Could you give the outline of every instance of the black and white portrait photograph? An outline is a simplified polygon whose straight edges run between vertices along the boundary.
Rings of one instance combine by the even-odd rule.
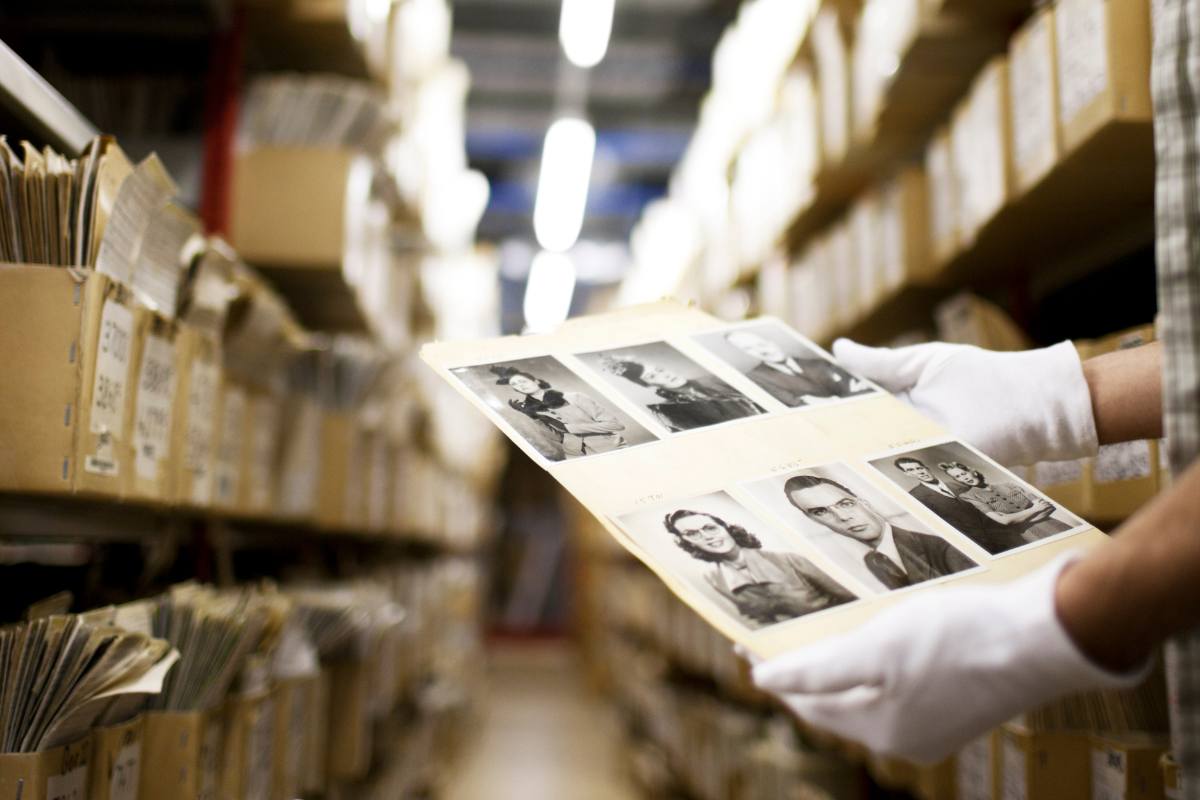
[[[744,488],[783,522],[875,594],[900,589],[974,568],[977,564],[952,543],[931,531],[912,515],[865,480],[846,464],[830,464],[796,471],[745,484]]]
[[[459,368],[451,371],[543,456],[553,462],[610,452],[657,440],[653,434],[616,407],[596,390],[554,357],[545,356],[498,363]]]
[[[576,355],[580,360],[593,369],[616,390],[652,414],[656,420],[671,432],[687,431],[762,414],[766,410],[672,346],[663,341],[624,348]]]
[[[877,391],[869,382],[852,374],[804,342],[783,325],[773,321],[762,321],[695,336],[696,341],[742,374],[781,403],[791,408],[813,405],[871,393]]]
[[[999,554],[1071,530],[1084,524],[1082,520],[965,445],[953,441],[871,460],[870,464],[941,519],[992,554]]]
[[[855,595],[817,566],[780,532],[772,528],[726,493],[718,492],[670,504],[666,504],[626,514],[618,520],[638,545],[727,612],[738,623],[754,630],[851,602]]]

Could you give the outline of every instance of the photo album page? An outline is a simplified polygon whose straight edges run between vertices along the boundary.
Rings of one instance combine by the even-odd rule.
[[[843,368],[827,353],[774,318],[726,323],[675,302],[666,302],[572,320],[548,334],[426,345],[421,357],[593,513],[621,544],[649,566],[678,596],[724,634],[762,658],[854,627],[908,593],[942,585],[1003,581],[1034,569],[1065,549],[1093,546],[1105,538],[1098,530],[869,381]]]

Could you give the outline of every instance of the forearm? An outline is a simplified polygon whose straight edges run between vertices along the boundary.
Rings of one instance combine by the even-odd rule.
[[[1084,376],[1091,394],[1092,406],[1099,443],[1106,444],[1135,440],[1159,438],[1162,434],[1162,356],[1161,343],[1156,342],[1140,347],[1118,351],[1087,360],[1083,365]]]
[[[1077,645],[1097,663],[1115,670],[1127,669],[1141,662],[1159,642],[1178,632],[1200,625],[1200,461],[1187,470],[1169,491],[1158,497],[1117,531],[1112,542],[1066,570],[1057,585],[1056,605],[1060,620]]]

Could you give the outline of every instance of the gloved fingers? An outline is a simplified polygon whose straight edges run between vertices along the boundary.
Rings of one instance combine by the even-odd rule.
[[[867,738],[872,728],[877,726],[876,709],[884,691],[878,686],[857,686],[848,690],[830,693],[795,694],[791,693],[782,694],[781,698],[792,713],[812,726],[849,739],[862,742]]]
[[[861,652],[852,637],[840,637],[826,642],[798,649],[765,661],[753,668],[754,682],[759,688],[770,691],[793,694],[806,694],[842,692],[864,686],[873,686],[882,683],[876,660]]]
[[[739,643],[735,643],[732,648],[735,655],[751,664],[751,666],[755,666],[764,662],[764,659],[750,651],[747,647]]]
[[[835,341],[832,348],[835,358],[846,368],[878,384],[886,390],[893,393],[905,391],[915,386],[929,362],[937,354],[937,345],[918,345],[893,349],[864,346],[845,338]]]

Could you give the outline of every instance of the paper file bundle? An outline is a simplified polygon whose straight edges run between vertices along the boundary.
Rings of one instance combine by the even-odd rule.
[[[426,345],[421,356],[602,521],[620,543],[648,565],[680,598],[731,639],[764,657],[855,626],[907,593],[947,584],[1005,581],[1035,568],[1065,549],[1092,546],[1105,538],[1098,530],[875,385],[841,367],[825,352],[773,318],[728,324],[676,303],[666,302],[568,322],[552,334]]]

